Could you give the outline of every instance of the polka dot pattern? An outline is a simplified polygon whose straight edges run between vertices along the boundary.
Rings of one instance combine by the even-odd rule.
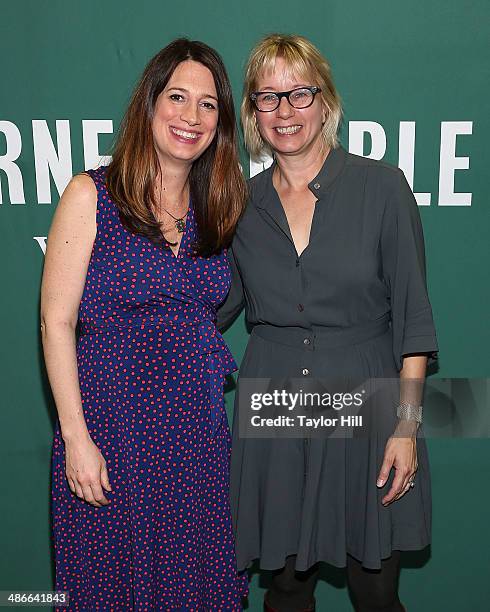
[[[52,451],[52,509],[57,589],[70,591],[70,610],[157,610],[202,611],[241,610],[240,599],[247,591],[246,575],[237,575],[229,502],[229,467],[231,440],[223,399],[223,378],[237,367],[216,326],[216,309],[226,296],[232,278],[225,251],[209,258],[193,256],[192,245],[197,232],[191,205],[178,256],[145,238],[126,231],[105,186],[105,167],[89,172],[98,188],[97,231],[79,310],[79,337],[77,343],[77,361],[84,416],[91,436],[105,458],[113,491],[105,494],[112,503],[97,509],[72,494],[66,481],[64,444],[57,420]]]

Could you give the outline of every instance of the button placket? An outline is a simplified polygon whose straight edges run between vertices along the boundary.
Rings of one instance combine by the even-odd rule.
[[[311,376],[314,354],[314,337],[313,333],[309,333],[308,330],[305,330],[305,334],[301,342],[303,347],[301,369],[300,369],[302,377],[307,377]]]

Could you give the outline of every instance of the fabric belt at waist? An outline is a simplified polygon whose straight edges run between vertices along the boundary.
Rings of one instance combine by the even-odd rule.
[[[282,327],[263,324],[253,326],[252,334],[269,341],[290,346],[309,350],[347,346],[361,343],[384,334],[390,329],[390,314],[388,313],[381,318],[374,321],[368,321],[358,325],[340,328],[314,327],[309,329],[297,327]]]
[[[209,375],[210,418],[213,436],[218,431],[220,427],[227,419],[224,402],[224,386],[225,376],[236,370],[237,365],[229,349],[213,320],[205,318],[199,321],[190,321],[183,319],[178,319],[157,315],[134,315],[125,322],[122,318],[116,322],[103,321],[96,324],[80,326],[81,336],[91,335],[112,330],[128,330],[132,328],[159,325],[166,329],[178,338],[180,329],[182,335],[185,331],[193,333],[196,344],[195,350],[200,353],[206,355]]]

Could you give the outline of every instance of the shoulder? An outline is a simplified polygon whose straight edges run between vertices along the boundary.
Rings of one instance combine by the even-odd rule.
[[[83,173],[73,176],[63,193],[60,203],[67,202],[84,207],[95,207],[97,200],[97,189],[93,179],[88,174]]]
[[[90,211],[100,208],[107,208],[107,203],[110,199],[108,195],[106,183],[106,175],[108,166],[102,166],[96,169],[90,169],[79,173],[72,178],[63,194],[62,201],[68,199],[77,203],[81,206],[84,205],[90,207]]]
[[[377,180],[383,184],[395,186],[405,177],[401,169],[394,165],[381,160],[377,160],[360,156],[351,153],[347,153],[346,160],[346,171],[352,174],[357,174]]]
[[[84,172],[76,175],[82,177],[87,177],[94,183],[98,191],[101,187],[105,187],[108,166],[101,166],[97,168],[85,170]]]
[[[247,180],[247,191],[248,191],[246,204],[243,212],[237,225],[237,232],[239,232],[251,222],[254,223],[255,216],[257,213],[255,206],[255,204],[260,202],[264,196],[267,190],[267,186],[270,180],[270,176],[271,168],[267,168],[253,177]]]
[[[93,180],[85,174],[78,174],[71,179],[64,191],[55,211],[49,233],[48,240],[53,244],[60,244],[60,240],[66,240],[66,244],[92,244],[95,235],[96,227],[97,191]]]
[[[256,199],[261,198],[265,192],[270,182],[270,179],[273,168],[271,165],[270,167],[264,170],[253,177],[247,180],[247,184],[249,192],[249,198],[252,202]]]
[[[383,207],[390,202],[396,202],[401,198],[414,197],[406,179],[404,172],[398,167],[382,160],[378,160],[367,158],[350,153],[347,153],[345,166],[343,174],[344,183],[348,186],[355,186],[363,192],[365,198],[374,205],[379,205]]]

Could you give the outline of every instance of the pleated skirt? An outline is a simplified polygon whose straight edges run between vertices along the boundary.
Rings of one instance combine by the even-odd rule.
[[[231,502],[238,570],[248,567],[258,558],[261,568],[271,570],[283,567],[287,556],[296,555],[296,569],[303,572],[320,560],[338,567],[345,567],[348,553],[369,569],[380,569],[382,559],[390,557],[393,550],[421,550],[431,541],[431,487],[428,452],[422,425],[417,434],[418,469],[415,476],[415,486],[399,499],[385,507],[380,502],[390,489],[395,473],[393,467],[386,485],[378,489],[376,482],[383,461],[386,444],[396,425],[397,396],[383,393],[371,402],[370,432],[348,437],[261,439],[240,436],[240,412],[247,403],[240,400],[240,380],[249,389],[254,379],[275,378],[300,378],[307,373],[308,379],[345,380],[346,387],[363,380],[399,378],[393,357],[391,327],[365,339],[331,346],[301,341],[296,332],[289,339],[286,331],[277,339],[277,334],[261,334],[261,327],[256,327],[252,332],[241,366],[235,401],[231,471]]]

